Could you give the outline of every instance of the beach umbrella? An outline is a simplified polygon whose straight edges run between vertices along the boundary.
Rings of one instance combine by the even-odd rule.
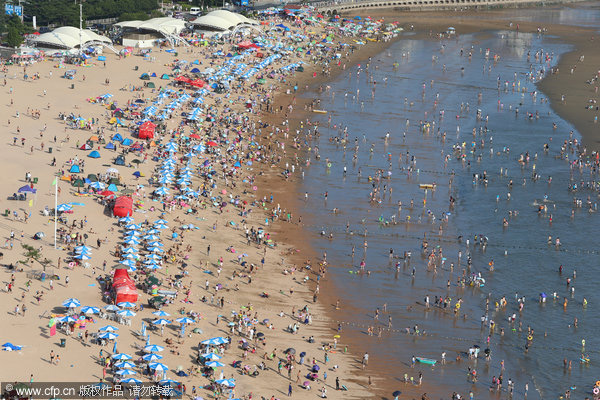
[[[110,311],[118,311],[120,310],[116,305],[110,304],[112,305],[108,305],[104,307],[105,310]]]
[[[146,232],[148,234],[143,238],[146,239],[147,241],[150,240],[158,240],[161,238],[158,236],[161,232],[161,231],[153,228],[153,229],[150,230]]]
[[[188,317],[183,317],[181,318],[176,319],[176,322],[183,324],[188,324],[193,323],[196,321]]]
[[[206,360],[214,361],[218,360],[222,358],[223,357],[215,353],[208,353],[203,355],[202,354],[202,359],[203,358]]]
[[[162,310],[159,310],[154,312],[151,314],[161,317],[170,316],[170,314]]]
[[[164,195],[169,193],[170,191],[168,187],[162,186],[155,190],[154,193],[158,195]]]
[[[233,379],[222,379],[214,381],[218,384],[227,387],[235,387],[235,380]]]
[[[124,310],[120,310],[116,312],[116,314],[122,317],[132,317],[136,315],[136,313],[130,310],[126,310],[128,309]]]
[[[160,352],[164,350],[164,347],[157,345],[148,345],[144,347],[144,351],[148,353],[151,353]]]
[[[66,316],[58,318],[59,322],[64,323],[76,322],[77,320],[77,319],[71,316]]]
[[[22,346],[11,344],[13,343],[8,342],[4,344],[3,343],[1,347],[3,351],[17,351],[22,349]]]
[[[146,361],[153,362],[159,360],[163,358],[163,356],[158,354],[152,353],[151,353],[143,356],[142,359]]]
[[[162,242],[158,241],[155,240],[147,243],[148,246],[158,247],[162,247],[165,245]]]
[[[100,332],[111,331],[115,331],[119,330],[119,328],[111,325],[107,325],[105,326],[100,328],[99,330]]]
[[[75,250],[76,255],[82,254],[89,255],[93,252],[87,248],[80,248]]]
[[[137,224],[134,224],[132,223],[127,225],[126,224],[125,229],[132,230],[139,230],[140,228],[141,227]]]
[[[163,385],[167,385],[178,384],[180,383],[171,379],[164,379],[158,382],[160,383],[158,384]]]
[[[283,354],[292,354],[292,355],[296,354],[296,350],[293,348],[289,348],[283,352],[285,353]]]
[[[140,251],[139,250],[135,248],[131,247],[127,247],[122,249],[123,253],[130,254],[136,253]]]
[[[63,212],[68,211],[72,209],[72,206],[68,204],[61,204],[57,206],[56,209],[59,212]]]
[[[129,361],[123,361],[116,363],[114,366],[119,369],[128,369],[135,368],[136,366],[135,364]]]
[[[156,260],[160,260],[162,257],[154,253],[147,255],[146,256],[147,259]]]
[[[165,251],[161,248],[156,246],[152,247],[147,248],[148,251],[155,253],[162,253]]]
[[[113,354],[111,357],[112,359],[117,360],[123,361],[124,360],[128,360],[132,359],[132,356],[129,355],[124,353],[116,353],[118,354]]]
[[[162,318],[161,318],[152,322],[153,324],[158,325],[166,325],[172,323],[172,322],[166,319]]]
[[[82,307],[81,312],[85,314],[96,314],[100,312],[100,310],[98,307],[94,307],[86,306],[87,307]]]
[[[89,186],[94,189],[97,190],[104,190],[106,186],[104,183],[97,181],[96,182],[92,182]]]
[[[81,304],[79,300],[75,298],[71,298],[66,300],[61,304],[65,307],[68,308],[72,308],[79,307]]]
[[[122,243],[124,243],[128,245],[132,245],[139,244],[140,242],[140,240],[134,237],[131,237],[129,238]]]
[[[225,366],[226,365],[218,361],[210,361],[205,364],[206,366],[214,368],[221,367]]]
[[[146,269],[151,270],[163,269],[162,268],[162,267],[158,265],[154,264],[146,266]]]
[[[137,374],[136,372],[130,369],[122,369],[124,370],[119,370],[115,372],[116,375],[125,376],[129,375],[133,375]]]
[[[121,303],[117,303],[117,307],[118,306],[122,308],[133,308],[137,305],[135,303],[129,302],[119,302]]]
[[[159,230],[168,229],[168,226],[165,224],[155,224],[154,227],[156,229],[161,229]]]
[[[393,392],[392,395],[392,396],[397,397],[401,395],[401,391],[397,390]]]
[[[82,246],[77,246],[73,249],[77,252],[85,252],[93,250],[91,248],[91,247],[84,245],[80,245]]]
[[[127,217],[123,217],[119,219],[119,222],[123,222],[128,224],[134,221],[134,218],[133,218],[129,216],[125,216]]]
[[[91,259],[91,256],[87,255],[89,254],[85,254],[81,253],[83,254],[78,254],[75,256],[73,257],[76,259],[83,260],[87,260]]]
[[[159,362],[154,362],[149,364],[149,368],[150,368],[157,371],[165,371],[169,370],[167,365],[164,364]]]
[[[136,263],[135,261],[127,259],[128,260],[122,260],[121,259],[120,264],[130,267],[134,267]]]
[[[133,378],[128,378],[121,380],[121,383],[132,384],[141,384],[142,382],[143,381]]]
[[[166,224],[169,222],[163,219],[159,219],[153,222],[156,224]]]
[[[115,333],[111,332],[103,332],[98,335],[99,338],[104,339],[112,340],[117,338],[119,335]]]

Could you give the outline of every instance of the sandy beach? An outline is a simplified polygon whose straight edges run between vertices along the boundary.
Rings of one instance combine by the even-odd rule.
[[[296,208],[303,195],[295,189],[307,149],[295,141],[293,132],[307,126],[312,114],[300,92],[315,90],[349,66],[380,53],[388,43],[367,42],[332,62],[326,72],[322,63],[336,51],[313,57],[305,52],[292,53],[272,63],[262,85],[235,85],[228,94],[203,94],[204,122],[199,130],[178,114],[194,107],[188,104],[168,118],[153,142],[147,140],[142,151],[127,150],[123,167],[112,162],[126,147],[118,144],[114,150],[104,147],[116,133],[141,143],[133,133],[141,108],[130,108],[137,100],[146,108],[164,87],[174,89],[166,101],[177,99],[183,92],[169,80],[160,80],[162,73],[172,74],[174,60],[200,60],[198,68],[218,67],[224,58],[210,58],[215,51],[236,52],[231,44],[177,49],[178,55],[155,48],[148,59],[133,55],[121,58],[105,49],[106,63],[93,60],[90,66],[76,67],[47,60],[28,65],[3,66],[1,122],[5,135],[2,165],[8,173],[1,176],[0,210],[7,210],[0,223],[4,240],[0,311],[5,317],[0,340],[22,346],[21,350],[0,353],[2,381],[43,382],[95,382],[113,379],[118,368],[103,368],[101,360],[117,353],[131,354],[136,378],[145,382],[165,377],[143,375],[145,343],[163,346],[161,362],[170,368],[165,376],[185,385],[186,397],[259,399],[326,397],[333,399],[388,397],[398,384],[378,379],[379,372],[388,367],[373,360],[363,369],[362,335],[338,330],[338,323],[350,309],[336,310],[336,284],[328,278],[323,256],[311,249]],[[126,222],[119,222],[102,203],[103,198],[65,180],[74,163],[82,170],[73,177],[106,176],[109,167],[120,182],[120,191],[129,189],[135,202],[134,224],[149,222],[139,230],[152,230],[154,220],[165,219],[167,227],[159,236],[168,255],[154,274],[162,283],[159,288],[178,292],[172,303],[161,307],[169,323],[162,328],[150,329],[158,318],[141,286],[147,272],[142,267],[128,273],[138,284],[139,300],[133,309],[136,315],[123,324],[91,314],[91,320],[67,334],[62,328],[50,337],[49,320],[67,315],[64,300],[76,297],[82,306],[106,307],[100,279],[122,265]],[[585,109],[597,96],[597,35],[590,28],[550,25],[547,32],[575,47],[559,61],[559,73],[550,75],[539,85],[558,113],[576,126],[589,150],[597,150],[597,109]],[[399,22],[405,30],[413,29],[421,39],[452,26],[460,33],[515,29],[492,12],[476,13],[477,19],[442,13],[401,14],[379,11],[363,15]],[[175,202],[174,193],[182,193],[175,183],[166,197],[153,195],[168,153],[163,148],[170,142],[179,147],[173,154],[176,174],[187,164],[194,172],[190,188],[208,195]],[[211,383],[196,360],[199,342],[214,337],[232,338],[212,378],[235,380],[235,389],[201,389]],[[75,203],[58,225],[69,237],[54,247],[54,218],[46,212],[55,208],[55,177],[58,182],[58,204]],[[90,338],[108,324],[118,327],[115,352],[113,339],[101,347]],[[72,260],[76,244],[91,247],[91,259],[77,264]],[[109,123],[113,116],[112,103],[130,117],[121,128]],[[426,382],[422,387],[404,387],[403,394],[417,398],[436,382]],[[279,69],[300,60],[305,62],[305,71],[294,76]],[[214,141],[216,146],[192,157],[184,156],[193,146]],[[37,189],[24,200],[7,199],[27,184]],[[84,118],[83,129],[69,125],[58,113]],[[26,260],[24,244],[40,250],[39,260]],[[303,30],[312,39],[326,36],[320,25]],[[146,88],[141,73],[156,74],[155,89]],[[539,24],[525,21],[518,26],[522,32],[536,32]],[[183,336],[175,318],[193,317]],[[318,378],[308,380],[314,364],[319,366]],[[62,77],[69,68],[77,70],[73,80]],[[335,41],[354,42],[352,37],[335,36]],[[101,158],[87,157],[95,149]],[[40,240],[33,239],[38,231],[44,234]],[[142,323],[149,329],[141,336]],[[45,271],[46,280],[36,279]],[[339,384],[349,390],[335,390]],[[91,148],[80,149],[87,141]],[[258,227],[263,233],[252,236]],[[586,83],[596,75],[595,83]]]

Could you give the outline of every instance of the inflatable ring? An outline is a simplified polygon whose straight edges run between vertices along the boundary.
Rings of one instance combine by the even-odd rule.
[[[600,387],[600,380],[598,381],[596,381],[595,386],[596,387]]]
[[[594,395],[598,395],[600,393],[600,389],[597,387],[596,386],[593,390]]]
[[[533,339],[533,338],[530,334],[527,338],[528,341],[532,341]]]

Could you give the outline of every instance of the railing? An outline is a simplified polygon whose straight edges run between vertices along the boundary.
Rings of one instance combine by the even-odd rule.
[[[560,0],[383,0],[379,1],[373,0],[369,1],[357,0],[332,0],[328,1],[312,2],[311,5],[323,11],[332,10],[343,11],[364,8],[394,8],[417,9],[428,8],[426,9],[439,8],[457,8],[480,7],[480,6],[489,7],[516,6],[521,5],[562,3],[580,1],[584,0],[572,0],[568,1]]]

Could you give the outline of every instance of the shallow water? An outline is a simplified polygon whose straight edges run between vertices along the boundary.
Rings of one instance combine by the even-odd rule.
[[[477,38],[469,34],[446,42],[403,39],[374,59],[369,68],[377,85],[373,100],[364,69],[358,77],[355,65],[330,84],[331,91],[316,94],[332,119],[328,129],[328,116],[319,116],[321,137],[311,144],[319,147],[321,158],[306,169],[302,190],[310,195],[300,212],[313,235],[316,249],[327,252],[331,275],[340,289],[341,305],[359,311],[343,317],[351,324],[343,327],[364,334],[364,349],[389,368],[389,380],[423,373],[425,381],[443,384],[435,395],[448,396],[448,390],[487,396],[492,377],[500,374],[500,361],[505,359],[504,388],[510,377],[516,382],[515,391],[520,398],[528,381],[530,398],[553,398],[573,386],[578,399],[591,394],[592,383],[600,379],[600,339],[594,332],[600,298],[596,288],[597,239],[600,234],[598,215],[577,207],[571,219],[573,197],[598,201],[593,192],[568,192],[569,179],[590,180],[589,171],[570,170],[568,162],[555,158],[573,127],[556,115],[538,92],[536,100],[531,95],[536,86],[525,78],[532,63],[534,72],[555,64],[568,47],[529,33],[499,32],[476,43],[470,62],[467,53]],[[467,361],[464,352],[475,343],[485,349],[488,330],[480,325],[488,292],[491,300],[489,318],[497,323],[496,333],[491,337],[492,360]],[[392,176],[383,183],[394,190],[378,204],[369,203],[370,184],[367,178],[380,169],[387,171],[392,160]],[[386,303],[395,330],[380,337],[367,337],[365,326],[373,323],[374,310]],[[414,302],[448,294],[454,301],[464,299],[460,318],[436,308],[429,311]],[[421,254],[421,240],[426,233],[430,250],[440,245],[447,260],[434,274]],[[486,282],[484,288],[460,287],[456,282],[466,265],[467,254],[472,255],[472,272],[481,273]],[[438,359],[443,351],[447,352],[448,366],[409,368],[411,354]],[[461,162],[453,156],[445,167],[442,157],[452,153],[452,145],[485,141]],[[486,125],[476,120],[476,109],[489,116],[488,133],[472,136],[472,129]],[[365,260],[370,276],[358,274],[366,228],[368,247]],[[348,126],[348,148],[328,140],[344,134],[332,125]],[[468,366],[476,369],[481,378],[473,387],[466,379]],[[541,49],[553,55],[547,63],[535,63],[534,54]],[[489,238],[487,249],[473,245],[473,235],[482,234]],[[524,353],[528,325],[535,329],[534,339],[528,353]],[[539,293],[556,293],[560,300],[539,304]],[[388,257],[390,247],[398,257],[406,251],[412,252],[410,263]],[[576,269],[574,297],[567,292],[566,279]],[[591,364],[580,364],[582,338],[586,340],[585,352],[592,358]],[[473,183],[473,174],[487,172],[489,184]],[[398,211],[397,202],[404,204],[397,224],[383,225]],[[429,133],[421,133],[419,120],[437,123]],[[427,335],[407,335],[402,329],[416,325]],[[494,311],[494,302],[506,295],[508,308]],[[546,244],[549,235],[562,241],[561,251]],[[519,316],[515,294],[526,297],[524,311]],[[517,158],[528,150],[532,160],[521,168]],[[436,192],[420,190],[419,183],[437,183]],[[417,161],[409,177],[407,153]],[[536,204],[548,204],[548,212],[538,215]],[[514,313],[518,314],[515,329],[506,319]],[[573,361],[570,372],[563,369],[563,358]],[[381,314],[379,325],[385,329],[389,314]],[[352,162],[356,137],[359,145],[356,163]],[[541,178],[534,183],[531,179],[534,165]],[[527,88],[526,94],[511,90],[513,81],[517,87]],[[526,114],[538,111],[539,119],[527,119]],[[494,259],[495,272],[488,272],[488,262]],[[449,196],[456,198],[455,208],[449,209]],[[332,240],[319,236],[320,231],[333,234]],[[563,295],[570,300],[565,312],[562,306]],[[512,178],[511,200],[507,200],[508,184]],[[464,353],[460,363],[453,362],[458,353]],[[518,216],[509,217],[508,210],[518,210]],[[551,145],[547,155],[543,150],[544,142]],[[454,170],[455,175],[451,189],[448,182]],[[582,299],[586,297],[590,306],[583,308]],[[458,265],[458,251],[462,251],[462,264]],[[503,227],[502,218],[506,217],[510,226]],[[351,257],[352,244],[356,247],[355,258]],[[562,276],[557,273],[561,263],[564,267]],[[494,64],[493,55],[500,55],[500,60]],[[571,326],[577,316],[579,328]],[[391,133],[386,145],[384,138],[386,132]],[[504,91],[504,81],[509,81],[509,89]],[[470,108],[461,112],[461,103]],[[437,109],[433,104],[439,92]],[[448,222],[441,221],[448,212]]]

